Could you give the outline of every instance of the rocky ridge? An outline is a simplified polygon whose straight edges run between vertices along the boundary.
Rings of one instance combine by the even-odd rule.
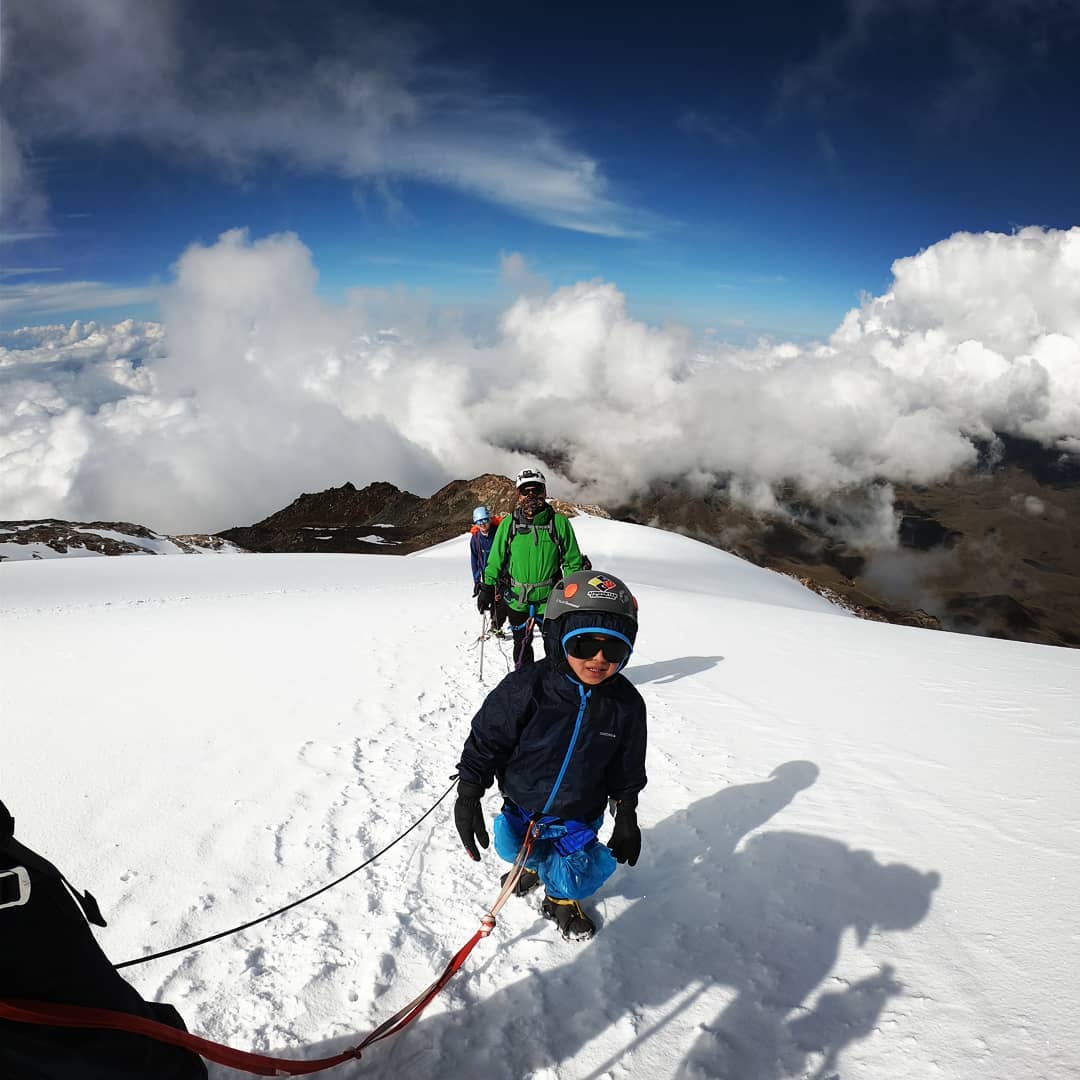
[[[252,525],[224,530],[220,536],[249,550],[262,552],[281,551],[303,552],[326,551],[377,554],[406,554],[456,537],[470,525],[473,508],[484,504],[495,514],[509,513],[517,502],[513,482],[503,476],[484,474],[468,481],[455,480],[425,499],[381,481],[358,490],[351,482],[319,493],[303,493],[287,507]],[[579,505],[551,499],[553,506],[570,517],[583,510],[604,517],[609,516],[601,507]]]
[[[110,556],[126,554],[185,554],[220,553],[240,550],[225,538],[208,534],[190,534],[171,536],[157,533],[144,526],[128,522],[70,522],[57,519],[0,522],[0,561],[37,560],[61,556]]]

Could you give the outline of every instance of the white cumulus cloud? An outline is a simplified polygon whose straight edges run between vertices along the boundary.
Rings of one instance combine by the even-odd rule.
[[[505,256],[502,284],[519,281],[524,291],[484,333],[468,334],[424,298],[364,288],[333,304],[317,296],[317,269],[301,239],[288,233],[254,240],[239,229],[182,254],[163,299],[164,323],[29,329],[0,336],[0,516],[120,517],[167,531],[215,529],[256,520],[307,490],[385,479],[425,495],[452,478],[514,469],[542,451],[559,464],[555,493],[613,502],[658,480],[689,479],[700,489],[721,478],[750,505],[766,508],[788,481],[817,497],[841,493],[872,481],[933,482],[976,460],[978,442],[1006,432],[1067,450],[1080,442],[1080,230],[1031,229],[1008,235],[958,234],[894,265],[892,288],[850,312],[827,342],[808,347],[770,342],[742,349],[632,319],[617,285],[597,280],[552,290],[531,276],[520,257]],[[886,545],[893,520],[889,483],[878,484],[858,530]]]

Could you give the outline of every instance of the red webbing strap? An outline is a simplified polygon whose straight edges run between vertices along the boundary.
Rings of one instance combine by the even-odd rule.
[[[371,1044],[398,1032],[418,1017],[461,967],[473,948],[482,938],[490,935],[496,924],[495,916],[511,895],[523,870],[538,832],[538,827],[535,823],[530,826],[511,870],[496,901],[481,920],[481,927],[466,944],[456,953],[440,976],[420,995],[371,1032],[356,1049],[361,1051]]]
[[[117,1011],[20,999],[0,999],[0,1019],[64,1027],[113,1029],[127,1031],[190,1050],[215,1063],[263,1076],[283,1076],[312,1074],[361,1057],[362,1049],[401,1030],[419,1016],[462,966],[477,943],[491,933],[496,924],[495,916],[512,893],[524,867],[538,830],[536,823],[530,825],[516,860],[496,901],[481,921],[481,927],[452,958],[443,972],[425,991],[374,1030],[357,1046],[331,1057],[306,1061],[277,1058],[234,1049],[156,1021]]]
[[[311,1074],[359,1057],[359,1046],[330,1057],[306,1061],[271,1057],[231,1048],[153,1020],[111,1010],[17,999],[0,999],[0,1018],[30,1023],[79,1028],[101,1028],[127,1031],[190,1050],[215,1063],[263,1076],[282,1076]]]
[[[0,999],[0,1019],[67,1027],[116,1029],[142,1035],[191,1050],[216,1063],[264,1076],[304,1075],[317,1072],[360,1057],[362,1049],[398,1032],[418,1017],[462,966],[476,944],[491,931],[486,924],[455,954],[441,975],[424,992],[369,1034],[361,1044],[334,1057],[305,1061],[275,1058],[234,1049],[188,1033],[159,1022],[116,1011],[71,1005],[63,1005],[18,999]]]
[[[420,995],[369,1034],[356,1049],[357,1054],[371,1044],[398,1032],[418,1017],[461,967],[469,954],[478,942],[490,932],[490,928],[482,927],[454,956],[440,977],[434,982]]]

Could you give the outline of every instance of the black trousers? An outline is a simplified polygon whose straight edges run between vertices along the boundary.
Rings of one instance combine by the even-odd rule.
[[[496,630],[501,629],[507,618],[508,614],[508,608],[506,602],[501,596],[496,596],[491,614],[491,623],[492,629]]]
[[[539,632],[542,621],[542,617],[536,619],[532,627],[528,627],[529,614],[527,610],[520,611],[508,606],[508,618],[513,637],[513,651],[516,667],[521,667],[535,662],[532,640],[534,632]]]

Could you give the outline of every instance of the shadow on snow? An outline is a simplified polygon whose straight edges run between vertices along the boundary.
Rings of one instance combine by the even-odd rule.
[[[710,669],[724,660],[724,656],[690,656],[643,665],[628,667],[624,673],[625,677],[636,686],[652,682],[660,684],[672,683],[682,678],[697,674]]]
[[[904,993],[892,967],[884,963],[875,975],[812,999],[833,968],[845,933],[852,931],[861,946],[871,934],[911,929],[925,917],[941,877],[899,863],[881,864],[870,854],[825,837],[789,831],[763,831],[740,843],[816,780],[818,768],[798,760],[781,765],[763,782],[726,787],[644,831],[641,862],[632,870],[622,868],[594,898],[598,904],[620,895],[631,901],[624,911],[603,923],[594,941],[580,945],[561,967],[536,972],[488,996],[478,999],[465,971],[447,988],[449,1011],[420,1021],[387,1044],[373,1046],[359,1064],[334,1071],[333,1075],[356,1077],[481,1077],[515,1080],[558,1067],[611,1027],[618,1030],[619,1049],[582,1078],[598,1080],[683,1015],[684,1046],[666,1048],[660,1059],[679,1060],[675,1075],[685,1080],[772,1080],[803,1075],[818,1080],[833,1076],[844,1048],[873,1031],[889,998]],[[716,987],[727,991],[728,1003],[712,1018],[699,1019],[701,994]],[[306,1048],[303,1057],[327,1055],[357,1040],[344,1039]],[[524,937],[555,934],[553,926],[539,919]],[[640,1019],[640,1008],[668,1011],[649,1027]],[[211,1068],[214,1078],[236,1074]]]

